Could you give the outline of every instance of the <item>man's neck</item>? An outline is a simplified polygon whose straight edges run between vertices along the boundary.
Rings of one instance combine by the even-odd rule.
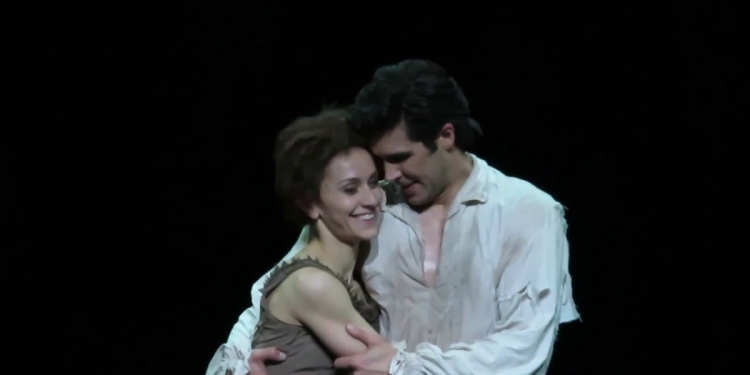
[[[445,210],[449,209],[460,191],[468,179],[474,167],[474,162],[472,157],[468,153],[462,152],[457,152],[456,154],[450,156],[451,160],[448,168],[448,178],[450,182],[448,186],[443,193],[439,195],[433,204],[442,206]]]

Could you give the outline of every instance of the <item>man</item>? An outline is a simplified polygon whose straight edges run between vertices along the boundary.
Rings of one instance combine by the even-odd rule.
[[[408,60],[377,70],[372,81],[362,89],[350,111],[349,122],[370,140],[373,153],[383,161],[386,180],[396,186],[403,201],[385,206],[380,232],[364,265],[363,276],[366,287],[384,310],[381,337],[369,336],[355,329],[348,329],[349,333],[367,344],[367,353],[336,359],[336,366],[355,370],[354,374],[544,374],[549,364],[558,324],[576,320],[578,315],[572,299],[571,279],[568,273],[568,247],[563,207],[547,194],[525,181],[505,175],[466,151],[479,127],[470,117],[469,105],[457,83],[439,65],[423,60]],[[261,349],[251,352],[250,341],[257,320],[260,291],[265,276],[252,287],[253,307],[244,312],[235,326],[227,343],[220,348],[209,367],[208,374],[265,375],[263,361],[283,360],[283,354],[274,348]],[[304,230],[300,239],[285,259],[292,257],[306,243],[306,234]]]

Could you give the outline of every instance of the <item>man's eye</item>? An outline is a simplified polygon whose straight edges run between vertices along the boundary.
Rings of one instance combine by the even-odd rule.
[[[393,164],[397,164],[401,163],[407,159],[407,157],[400,156],[398,157],[389,158],[388,163]]]

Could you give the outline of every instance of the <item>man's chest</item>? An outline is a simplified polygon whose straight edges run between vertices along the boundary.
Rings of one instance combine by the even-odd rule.
[[[441,332],[449,337],[480,337],[494,320],[496,305],[495,285],[497,259],[491,250],[484,233],[488,232],[476,219],[464,217],[467,222],[448,221],[439,227],[432,223],[423,223],[418,230],[397,219],[385,221],[363,269],[363,274],[366,286],[374,298],[385,308],[390,318],[390,328],[403,334],[404,340],[418,333],[418,328],[444,326],[446,331],[435,331],[436,336]],[[429,261],[436,262],[434,282],[430,284]],[[439,241],[430,242],[430,234],[439,234]]]
[[[497,247],[491,244],[499,241],[496,235],[488,236],[489,231],[480,222],[483,216],[475,215],[466,215],[448,218],[437,215],[417,216],[408,222],[397,217],[386,217],[363,270],[368,289],[375,289],[375,292],[384,292],[386,288],[414,291],[421,290],[440,295],[461,289],[462,284],[484,284],[496,276],[495,268],[497,264]],[[481,274],[481,280],[476,280],[477,274]]]
[[[420,242],[422,255],[422,267],[423,275],[422,279],[426,287],[435,287],[437,282],[438,274],[438,269],[440,264],[443,238],[446,221],[446,213],[442,210],[426,211],[417,217],[416,223],[412,224],[414,230]]]

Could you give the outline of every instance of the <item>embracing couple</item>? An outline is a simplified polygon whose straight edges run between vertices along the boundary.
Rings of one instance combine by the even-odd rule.
[[[409,60],[378,69],[349,108],[326,110],[315,116],[297,119],[280,133],[275,143],[275,187],[290,219],[303,228],[299,240],[281,262],[252,286],[252,306],[241,315],[225,344],[218,349],[208,368],[207,375],[257,375],[354,373],[359,374],[544,374],[549,364],[558,324],[578,319],[568,268],[568,245],[563,207],[549,195],[524,180],[507,176],[466,150],[481,131],[458,84],[440,66],[425,60]]]

